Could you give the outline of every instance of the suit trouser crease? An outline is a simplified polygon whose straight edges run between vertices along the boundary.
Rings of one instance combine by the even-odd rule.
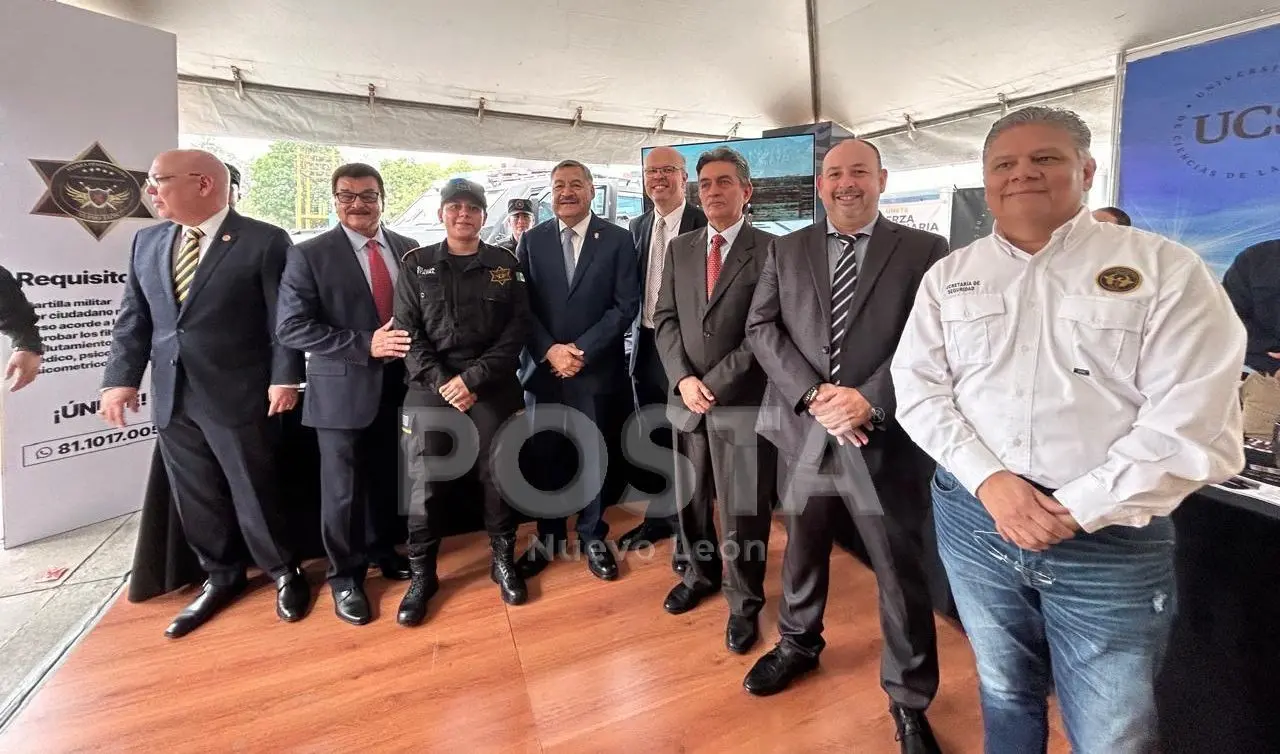
[[[881,479],[876,483],[884,514],[860,512],[856,502],[839,497],[813,497],[799,514],[787,516],[788,541],[783,562],[783,597],[779,618],[781,641],[794,650],[816,657],[826,645],[821,636],[830,580],[830,556],[837,517],[850,516],[864,545],[876,576],[883,645],[881,669],[882,686],[892,700],[910,709],[926,709],[936,694],[939,677],[935,626],[926,574],[923,565],[923,528],[925,517],[922,510],[894,510],[915,492],[910,484],[898,489]],[[927,498],[912,507],[927,510]]]
[[[655,405],[665,407],[670,397],[669,383],[658,353],[653,329],[641,326],[637,328],[635,366],[635,381],[637,405],[640,409]],[[658,426],[645,426],[653,437],[655,443],[664,448],[675,448],[674,431],[666,420],[665,413]],[[646,509],[645,518],[666,518],[674,530],[678,523],[678,515],[663,516],[651,503]],[[667,479],[673,479],[673,468],[669,465],[665,470]]]
[[[681,536],[692,567],[685,574],[684,583],[692,589],[720,587],[724,572],[723,591],[733,616],[756,617],[763,606],[767,548],[772,518],[772,503],[776,490],[777,458],[772,446],[763,440],[754,448],[734,445],[716,433],[701,427],[693,432],[676,433],[680,451],[692,463],[693,479],[686,479],[677,465],[677,480],[682,499],[687,496],[689,501],[678,512]]]
[[[588,442],[574,452],[580,454],[576,460],[579,478],[585,483],[587,489],[596,491],[589,499],[574,502],[582,506],[578,509],[575,528],[582,543],[602,540],[608,535],[608,526],[603,517],[603,503],[601,494],[606,476],[608,460],[607,452],[602,456],[595,444]],[[561,390],[558,399],[560,404],[583,413],[591,423],[603,431],[609,430],[604,420],[608,415],[608,407],[614,396]],[[567,540],[567,517],[538,518],[537,528],[540,539],[561,542]],[[573,464],[573,460],[564,456],[566,442],[546,443],[543,459],[550,467],[560,467]],[[539,399],[530,409],[530,417],[536,417],[540,405],[555,404],[555,400]],[[558,428],[562,432],[569,433],[567,420]]]
[[[227,585],[241,579],[245,566],[236,535],[237,529],[254,563],[274,578],[286,574],[294,559],[288,543],[285,521],[279,508],[274,446],[269,418],[263,415],[260,420],[240,426],[224,426],[197,412],[189,412],[180,388],[168,427],[158,430],[158,441],[186,539],[213,583]]]

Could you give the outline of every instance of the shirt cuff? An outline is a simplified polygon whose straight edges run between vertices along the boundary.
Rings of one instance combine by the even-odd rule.
[[[1110,525],[1120,523],[1136,526],[1146,525],[1147,521],[1138,519],[1130,520],[1116,518],[1114,514],[1119,503],[1105,486],[1091,474],[1088,473],[1073,480],[1057,490],[1053,497],[1066,508],[1085,532],[1091,533]]]
[[[979,487],[991,476],[1006,469],[1000,460],[975,438],[972,442],[961,445],[953,450],[945,466],[976,499]]]
[[[287,385],[272,385],[269,387],[278,387],[285,388],[300,389],[301,385],[299,384],[291,384]]]

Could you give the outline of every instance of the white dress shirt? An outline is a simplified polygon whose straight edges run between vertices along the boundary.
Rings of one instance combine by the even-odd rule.
[[[587,230],[595,213],[589,212],[586,217],[573,227],[574,233],[572,241],[575,265],[579,262]],[[562,234],[564,230],[568,227],[563,221],[558,219],[558,232]]]
[[[370,238],[363,235],[342,224],[342,227],[351,243],[367,282],[372,290],[372,281],[368,253],[366,248]],[[380,247],[380,254],[389,272],[393,288],[397,281],[400,263],[399,259],[395,257],[386,238],[383,228],[379,226],[377,233],[373,240],[377,241]]]
[[[1203,485],[1223,481],[1244,467],[1238,385],[1246,334],[1221,286],[1194,251],[1149,232],[1095,221],[1084,208],[1035,255],[1021,251],[995,232],[940,260],[925,275],[892,365],[898,420],[914,440],[974,494],[988,476],[1005,469],[1051,489],[1086,532],[1117,524],[1139,527],[1172,512],[1186,496]]]
[[[707,231],[707,241],[706,254],[709,255],[712,249],[712,240],[717,235],[724,237],[725,241],[720,250],[721,261],[722,265],[741,230],[745,223],[745,214],[736,222],[723,231],[716,231],[709,223],[706,229]]]
[[[667,215],[659,215],[655,205],[653,225],[649,240],[650,245],[647,261],[647,267],[644,279],[645,283],[644,300],[642,310],[642,325],[650,329],[654,327],[653,315],[661,284],[662,276],[658,270],[665,264],[665,254],[670,241],[678,235],[686,205],[686,201],[682,201],[677,208]],[[659,223],[664,229],[662,246],[659,248]],[[656,281],[657,285],[649,284]]]
[[[218,232],[225,221],[230,211],[230,207],[228,206],[196,226],[203,234],[198,243],[198,262],[202,260],[216,238]],[[193,226],[180,226],[175,248],[175,252],[183,247],[187,233]]]

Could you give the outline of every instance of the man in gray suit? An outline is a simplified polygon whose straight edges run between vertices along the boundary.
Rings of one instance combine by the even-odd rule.
[[[702,154],[697,163],[699,194],[709,226],[676,237],[668,246],[660,290],[653,317],[658,351],[670,385],[666,414],[676,432],[677,449],[692,464],[676,463],[677,500],[689,502],[678,510],[681,538],[690,564],[681,582],[668,593],[663,609],[672,614],[684,614],[721,587],[722,568],[727,567],[727,581],[722,587],[730,607],[725,646],[737,654],[748,652],[758,639],[758,615],[764,601],[765,558],[776,486],[777,456],[769,443],[757,443],[754,427],[767,380],[746,342],[745,325],[754,290],[773,236],[747,225],[743,211],[752,194],[749,165],[738,152],[721,147]],[[718,511],[724,545],[722,553],[715,522]]]
[[[229,172],[211,153],[195,150],[174,150],[157,156],[148,175],[148,190],[157,212],[166,222],[140,230],[134,238],[129,270],[102,385],[100,415],[114,427],[126,426],[126,409],[138,412],[138,387],[150,365],[153,422],[186,539],[209,577],[198,596],[175,619],[165,633],[172,639],[189,634],[238,597],[247,588],[246,564],[239,541],[241,536],[254,562],[276,581],[278,617],[289,622],[303,618],[310,606],[310,590],[288,545],[279,509],[274,444],[269,416],[293,409],[303,374],[303,354],[278,344],[273,337],[279,284],[290,242],[283,229],[239,215],[228,206]]]
[[[826,154],[818,184],[828,220],[775,241],[759,280],[747,324],[748,341],[770,380],[757,429],[776,443],[787,464],[782,496],[788,516],[788,540],[784,562],[779,644],[758,661],[743,683],[750,692],[761,695],[779,692],[798,676],[815,668],[824,644],[821,635],[835,516],[852,515],[878,578],[883,639],[882,684],[889,698],[904,753],[921,754],[939,751],[924,714],[937,690],[938,672],[933,614],[922,559],[922,531],[929,511],[932,462],[894,421],[894,392],[888,368],[925,271],[948,252],[943,237],[892,223],[879,214],[878,199],[888,179],[877,150],[868,142],[849,139]]]
[[[282,344],[309,354],[302,424],[316,429],[321,465],[321,505],[322,537],[329,560],[328,578],[338,618],[358,626],[371,621],[371,608],[362,586],[368,566],[375,563],[384,577],[401,581],[410,578],[408,561],[393,549],[402,528],[395,519],[399,513],[399,417],[406,390],[404,356],[409,350],[410,333],[393,325],[394,288],[402,256],[418,245],[413,239],[391,232],[380,223],[386,194],[381,174],[369,164],[353,163],[338,167],[330,182],[339,225],[291,249],[280,289],[277,337]]]

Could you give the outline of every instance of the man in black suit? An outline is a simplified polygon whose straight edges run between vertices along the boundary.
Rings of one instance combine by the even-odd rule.
[[[639,267],[643,296],[639,317],[632,328],[632,349],[629,362],[637,411],[653,404],[665,405],[672,395],[655,340],[654,312],[663,278],[664,263],[668,242],[677,236],[707,226],[707,219],[702,210],[687,201],[686,188],[688,175],[684,157],[674,147],[653,148],[644,159],[644,190],[654,204],[654,208],[632,220],[629,224],[639,255]],[[651,503],[642,523],[618,538],[618,547],[623,550],[647,547],[674,534],[676,526],[675,511],[661,510]],[[664,421],[656,426],[642,426],[661,447],[673,448],[673,438],[670,423]],[[647,490],[654,494],[661,494],[662,480],[654,480],[656,489]],[[667,479],[673,479],[673,469],[669,464],[662,470]],[[678,556],[674,562],[682,572],[687,562]]]
[[[42,361],[43,345],[37,325],[39,318],[14,276],[4,267],[0,267],[0,332],[10,338],[13,352],[6,368],[5,379],[16,378],[10,388],[11,392],[19,390],[35,379]]]
[[[679,451],[692,465],[676,465],[677,500],[688,503],[679,509],[680,536],[689,564],[683,580],[667,596],[663,609],[672,614],[684,614],[721,587],[722,569],[728,573],[722,589],[730,607],[725,646],[739,655],[748,651],[758,639],[758,615],[764,603],[765,560],[776,488],[777,456],[771,445],[758,442],[754,429],[767,378],[756,361],[745,338],[747,314],[772,235],[748,226],[742,211],[751,197],[750,167],[743,157],[733,149],[719,148],[700,155],[697,167],[699,194],[709,220],[708,227],[675,237],[666,252],[661,289],[654,315],[658,347],[672,389],[666,413],[676,431]],[[722,531],[717,537],[716,518]]]
[[[103,381],[100,415],[113,426],[125,427],[125,409],[138,410],[138,387],[150,363],[153,425],[186,537],[208,576],[199,596],[177,616],[165,633],[173,639],[188,634],[237,597],[246,587],[245,563],[236,532],[242,535],[253,561],[276,581],[278,617],[289,622],[303,618],[310,606],[310,590],[288,544],[279,510],[275,456],[269,416],[294,408],[303,375],[303,353],[281,346],[274,338],[278,288],[290,242],[283,229],[241,216],[228,207],[228,170],[212,154],[194,150],[161,153],[151,165],[147,187],[157,214],[168,221],[139,231],[134,239],[128,276]]]
[[[925,271],[948,252],[945,239],[891,222],[879,214],[878,199],[887,179],[878,151],[868,142],[848,139],[825,155],[818,187],[828,220],[776,240],[761,274],[747,324],[748,340],[770,380],[757,429],[784,454],[788,478],[782,485],[789,535],[784,562],[779,644],[757,662],[743,683],[749,692],[763,696],[783,690],[795,677],[815,668],[824,645],[821,635],[827,592],[834,516],[852,515],[878,578],[883,639],[882,685],[888,695],[904,753],[921,754],[939,751],[924,713],[938,689],[938,664],[931,602],[923,566],[922,530],[930,508],[930,479],[935,465],[895,421],[890,364]]]
[[[328,578],[338,617],[357,626],[371,621],[371,609],[362,585],[368,565],[376,563],[384,577],[403,580],[410,577],[407,559],[395,552],[398,530],[393,524],[399,508],[398,419],[405,392],[404,354],[408,351],[409,333],[393,326],[394,288],[402,256],[418,244],[383,227],[380,221],[386,197],[382,176],[370,165],[355,163],[340,166],[330,179],[339,226],[297,245],[290,253],[281,285],[276,336],[282,345],[308,353],[306,399],[303,406],[303,425],[316,428],[321,465],[322,537],[329,560]]]
[[[537,400],[530,413],[536,427],[544,410],[561,404],[582,413],[596,428],[628,385],[624,338],[639,309],[640,289],[634,240],[628,232],[594,215],[590,209],[595,190],[590,170],[580,162],[566,159],[552,170],[553,219],[528,230],[519,242],[518,255],[527,282],[534,321],[533,334],[527,349],[535,366],[524,375],[524,387]],[[555,466],[580,466],[580,484],[571,486],[559,510],[531,511],[518,500],[512,502],[538,517],[540,543],[527,550],[523,559],[524,572],[530,576],[542,570],[567,540],[565,515],[578,511],[576,529],[591,572],[604,581],[617,578],[617,564],[604,539],[609,528],[603,519],[600,493],[608,460],[601,447],[585,437],[581,454],[565,455],[562,443],[548,444],[557,450],[545,463]],[[569,425],[557,423],[563,432]]]

